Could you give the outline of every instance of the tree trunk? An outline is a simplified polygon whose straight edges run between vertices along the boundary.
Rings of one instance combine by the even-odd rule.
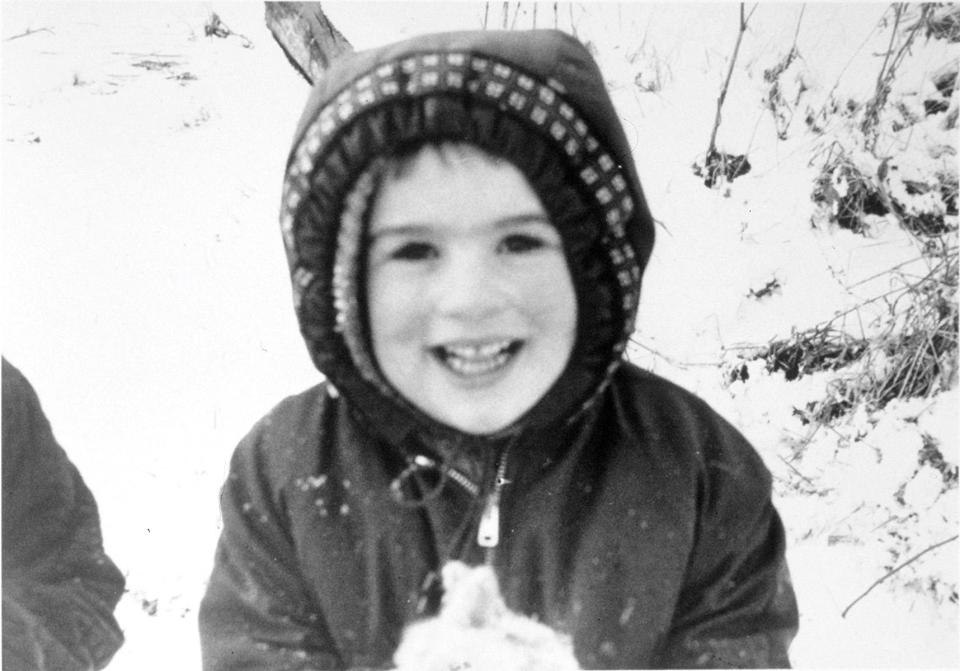
[[[333,60],[342,54],[351,52],[353,48],[347,40],[333,25],[322,11],[320,2],[265,2],[265,21],[268,28],[294,68],[312,85],[316,83]]]

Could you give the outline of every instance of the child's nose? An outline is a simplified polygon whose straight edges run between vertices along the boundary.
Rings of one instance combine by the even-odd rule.
[[[501,310],[505,301],[505,297],[494,269],[479,256],[471,256],[452,259],[447,263],[434,288],[435,307],[443,315],[456,318],[477,320],[485,318]]]

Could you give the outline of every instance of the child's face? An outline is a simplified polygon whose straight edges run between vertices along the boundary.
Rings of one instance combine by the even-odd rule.
[[[534,405],[560,376],[573,348],[577,317],[576,299],[560,238],[524,175],[510,163],[494,161],[473,148],[427,147],[414,157],[405,174],[386,176],[371,212],[367,291],[373,349],[381,370],[391,384],[412,403],[436,419],[469,433],[490,433],[506,427]]]

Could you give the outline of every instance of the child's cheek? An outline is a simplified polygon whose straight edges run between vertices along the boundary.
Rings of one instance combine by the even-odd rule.
[[[417,274],[386,266],[374,272],[369,287],[370,322],[374,341],[387,339],[392,340],[415,337],[425,309],[426,302],[424,298],[422,278]]]
[[[557,326],[561,326],[575,321],[577,310],[576,297],[571,277],[563,257],[559,254],[555,257],[548,257],[538,264],[530,267],[521,280],[515,283],[519,303],[525,306],[527,314],[538,316]]]

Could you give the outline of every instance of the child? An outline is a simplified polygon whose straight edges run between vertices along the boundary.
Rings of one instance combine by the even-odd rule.
[[[97,503],[80,474],[56,440],[33,386],[15,366],[2,358],[2,609],[3,669],[22,671],[86,671],[105,668],[125,640],[114,615],[114,610],[124,591],[125,578],[104,551]]]
[[[628,145],[597,66],[579,41],[557,31],[434,34],[343,58],[331,68],[309,98],[287,165],[281,219],[301,331],[324,383],[275,407],[238,446],[222,496],[223,531],[200,617],[205,669],[295,669],[388,667],[405,627],[437,613],[442,597],[441,568],[450,561],[492,566],[507,607],[570,637],[580,666],[589,668],[785,666],[798,615],[784,559],[784,532],[770,499],[770,477],[757,454],[734,429],[691,394],[621,359],[635,320],[642,272],[652,250],[653,228]]]

